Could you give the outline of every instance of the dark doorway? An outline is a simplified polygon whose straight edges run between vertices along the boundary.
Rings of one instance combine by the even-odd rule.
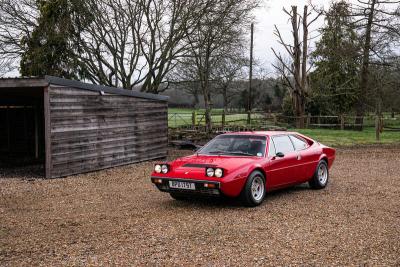
[[[43,164],[45,156],[44,143],[43,88],[13,88],[8,89],[0,88],[0,167],[23,166],[33,164]]]

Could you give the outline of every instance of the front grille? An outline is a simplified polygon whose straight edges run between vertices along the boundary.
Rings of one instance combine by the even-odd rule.
[[[179,180],[181,181],[189,182],[195,184],[195,190],[190,190],[171,188],[169,186],[169,181],[173,180],[177,180],[179,179],[162,179],[162,184],[156,184],[157,188],[161,191],[166,192],[178,192],[183,194],[192,195],[197,195],[217,196],[221,195],[221,193],[219,189],[219,183],[205,181],[198,182],[200,181],[184,180]],[[204,187],[204,183],[212,183],[217,185],[217,188],[208,188]]]

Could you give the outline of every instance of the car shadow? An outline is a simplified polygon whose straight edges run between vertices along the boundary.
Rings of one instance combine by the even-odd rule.
[[[206,209],[231,209],[246,208],[241,202],[240,198],[216,197],[204,197],[194,196],[186,200],[175,200],[171,198],[170,200],[163,203],[170,208],[176,208],[189,207]],[[307,190],[311,190],[307,183],[302,184],[268,192],[263,204],[260,206],[268,205],[268,202],[282,197],[289,196],[295,193]]]

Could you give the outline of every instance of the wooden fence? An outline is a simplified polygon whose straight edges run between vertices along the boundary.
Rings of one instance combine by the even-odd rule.
[[[250,122],[247,113],[220,113],[211,114],[213,131],[224,131],[228,129],[236,130],[247,129],[269,129],[296,128],[296,122],[299,117],[291,116],[287,116],[283,114],[275,113],[269,113],[255,112],[250,114]],[[396,116],[384,115],[379,118],[373,114],[362,117],[362,125],[359,121],[360,117],[349,115],[327,116],[316,116],[309,114],[303,117],[305,128],[335,129],[348,130],[359,130],[365,127],[379,127],[380,132],[384,129],[390,131],[400,131],[400,117]],[[191,112],[169,113],[168,118],[169,128],[180,128],[201,130],[205,125],[205,114],[195,111]]]

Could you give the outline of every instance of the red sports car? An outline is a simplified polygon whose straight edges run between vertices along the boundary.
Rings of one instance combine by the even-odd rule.
[[[310,138],[295,132],[284,132],[266,131],[264,132],[246,132],[222,134],[213,139],[193,155],[181,158],[171,162],[161,163],[155,165],[151,180],[160,191],[167,192],[175,199],[179,200],[186,199],[194,195],[200,195],[236,197],[240,196],[244,204],[248,206],[256,206],[262,203],[268,191],[308,182],[311,188],[322,189],[327,185],[329,177],[329,169],[332,165],[335,158],[335,149],[325,146]]]

